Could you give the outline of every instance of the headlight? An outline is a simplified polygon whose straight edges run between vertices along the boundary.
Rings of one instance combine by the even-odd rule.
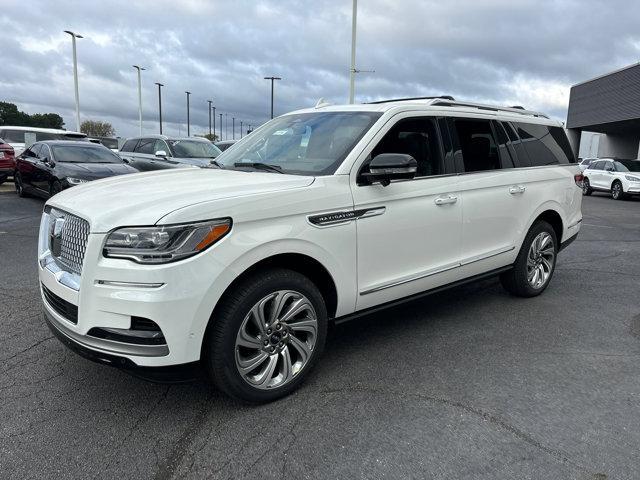
[[[640,178],[638,177],[633,176],[629,175],[625,175],[625,178],[630,181],[636,182],[640,182]]]
[[[192,256],[206,249],[224,237],[231,229],[231,219],[227,218],[188,224],[144,227],[126,227],[112,231],[107,237],[103,252],[105,257],[129,259],[139,263],[148,264],[159,264],[172,262]]]
[[[88,180],[71,177],[67,177],[66,180],[68,184],[73,186],[81,184],[89,182],[88,181]]]

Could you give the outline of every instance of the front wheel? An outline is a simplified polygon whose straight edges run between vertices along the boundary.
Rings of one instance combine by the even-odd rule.
[[[582,187],[582,191],[583,195],[588,196],[589,196],[593,193],[593,189],[591,188],[590,183],[588,178],[584,178],[583,180]]]
[[[526,236],[513,268],[500,276],[501,283],[505,289],[516,296],[531,297],[539,295],[546,289],[554,273],[558,248],[556,234],[550,224],[544,221],[539,221],[533,225]]]
[[[211,320],[205,339],[202,355],[206,370],[216,386],[233,398],[252,403],[265,403],[284,396],[295,390],[309,373],[323,350],[327,331],[327,314],[324,300],[315,284],[299,272],[283,269],[274,269],[259,273],[246,279],[226,294]]]
[[[19,197],[25,197],[27,196],[24,190],[24,186],[21,174],[16,172],[14,175],[14,182],[16,193],[17,193]]]
[[[620,181],[614,181],[611,188],[611,194],[613,199],[616,200],[623,200],[625,197],[625,195],[622,184]]]

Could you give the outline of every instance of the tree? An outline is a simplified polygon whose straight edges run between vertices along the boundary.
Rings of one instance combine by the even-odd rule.
[[[63,118],[59,115],[54,113],[36,114],[30,115],[19,110],[15,104],[7,102],[0,102],[0,125],[27,126],[46,128],[51,128],[62,129],[64,125]]]
[[[202,135],[202,137],[207,139],[211,141],[212,142],[214,142],[218,140],[218,136],[215,134],[207,134],[209,133]]]
[[[80,131],[86,134],[91,137],[110,137],[115,136],[115,130],[112,125],[108,122],[92,120],[86,120],[81,123]]]

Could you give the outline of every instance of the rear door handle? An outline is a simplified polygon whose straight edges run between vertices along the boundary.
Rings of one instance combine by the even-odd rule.
[[[457,196],[453,195],[449,195],[445,196],[437,197],[434,201],[435,204],[439,206],[449,204],[453,204],[457,202],[458,198]]]
[[[509,188],[509,193],[513,195],[524,193],[526,189],[526,187],[521,185],[517,185]]]

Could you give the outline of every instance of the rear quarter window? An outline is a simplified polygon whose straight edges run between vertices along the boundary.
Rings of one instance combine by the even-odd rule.
[[[519,122],[514,123],[523,146],[526,151],[532,166],[540,166],[562,164],[574,163],[575,159],[566,135],[561,127],[556,127],[543,125]]]

